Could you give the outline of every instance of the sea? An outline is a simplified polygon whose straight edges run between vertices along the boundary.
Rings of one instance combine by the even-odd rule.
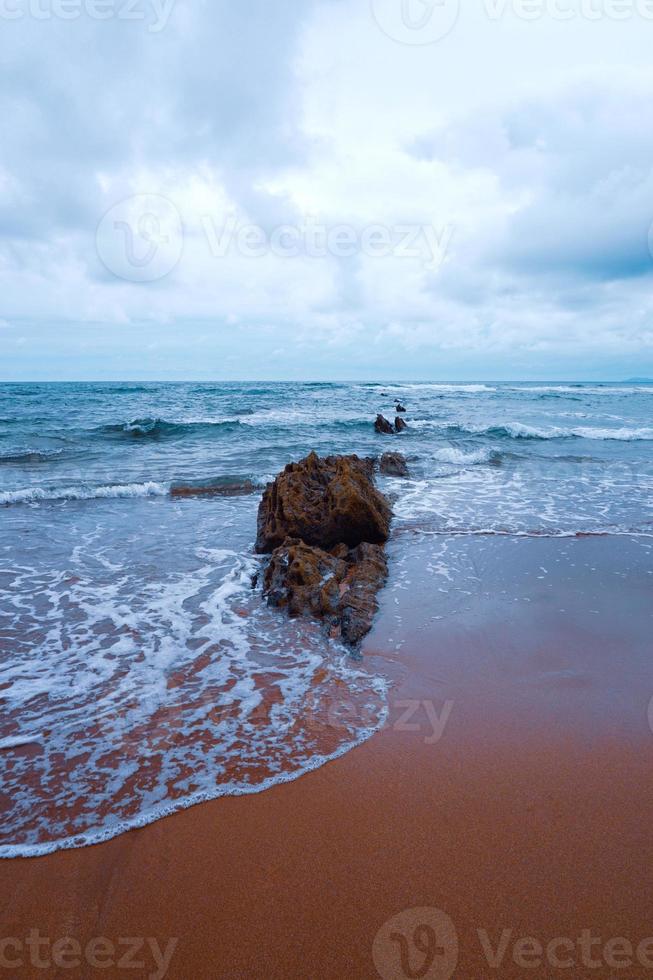
[[[0,387],[0,858],[31,856],[97,843],[205,800],[258,792],[301,776],[371,739],[387,720],[392,673],[374,653],[379,638],[373,630],[359,657],[324,635],[321,625],[266,608],[257,575],[261,560],[254,553],[257,508],[262,490],[286,464],[314,450],[320,454],[402,452],[408,460],[410,479],[378,478],[393,503],[394,515],[389,585],[380,598],[382,608],[402,585],[392,563],[404,565],[416,538],[433,542],[438,574],[449,579],[461,570],[446,568],[447,552],[435,543],[461,537],[623,537],[644,541],[653,538],[653,383],[440,384],[436,383],[16,383]],[[407,432],[393,436],[376,435],[372,423],[379,412],[393,420],[397,400],[406,408]],[[254,493],[174,496],[174,487],[217,489],[250,482]],[[402,647],[399,629],[384,656]],[[433,588],[430,600],[436,620],[440,593]]]

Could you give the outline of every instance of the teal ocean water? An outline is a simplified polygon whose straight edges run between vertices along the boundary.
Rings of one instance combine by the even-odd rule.
[[[409,458],[410,481],[380,480],[395,502],[393,555],[411,546],[411,535],[653,536],[653,384],[381,384],[0,384],[0,846],[0,856],[33,855],[103,840],[183,807],[225,794],[255,792],[313,769],[367,739],[383,724],[389,683],[373,657],[356,662],[313,623],[291,622],[266,608],[251,581],[259,564],[253,553],[258,495],[175,498],[170,491],[177,486],[251,482],[261,489],[286,463],[309,452],[375,455],[393,447]],[[395,399],[407,407],[408,432],[391,438],[375,435],[372,423],[378,411],[393,419]]]

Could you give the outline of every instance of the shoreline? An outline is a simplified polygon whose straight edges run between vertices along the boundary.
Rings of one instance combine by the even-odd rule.
[[[390,723],[362,745],[298,780],[249,797],[225,797],[180,812],[102,844],[43,857],[0,861],[1,902],[0,935],[23,942],[33,928],[53,942],[71,936],[85,951],[88,943],[104,936],[118,949],[120,938],[143,936],[141,958],[152,976],[158,968],[146,938],[157,938],[161,951],[178,939],[166,977],[332,976],[373,977],[398,951],[382,937],[384,924],[410,909],[438,909],[452,920],[457,938],[457,976],[523,977],[519,939],[533,936],[545,951],[540,968],[531,955],[529,976],[557,976],[546,947],[556,938],[574,942],[574,976],[611,976],[604,944],[624,936],[633,948],[634,977],[643,973],[635,951],[653,931],[643,897],[653,883],[647,855],[653,821],[653,791],[649,766],[653,744],[646,711],[653,689],[653,667],[649,667],[649,546],[625,539],[446,540],[454,581],[447,581],[433,540],[423,539],[407,554],[391,541],[393,575],[364,655],[372,670],[378,657],[394,679]],[[589,927],[603,941],[592,948],[599,966],[588,967],[576,939]],[[491,968],[478,932],[486,933],[494,950],[510,929],[501,965]],[[21,976],[42,976],[23,946]],[[85,962],[83,975],[101,976]],[[410,918],[407,942],[419,922]]]

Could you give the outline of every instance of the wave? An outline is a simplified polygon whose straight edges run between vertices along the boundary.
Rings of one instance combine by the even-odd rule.
[[[0,492],[0,505],[7,506],[45,502],[68,501],[79,501],[95,499],[114,499],[164,496],[169,493],[169,487],[163,484],[152,482],[138,484],[116,485],[93,487],[79,487],[54,489],[40,488],[27,488],[10,491]]]
[[[455,384],[433,383],[401,383],[397,384],[380,385],[380,384],[361,386],[370,389],[375,389],[379,388],[390,391],[425,391],[448,392],[477,393],[496,393],[498,390],[496,386],[490,386],[483,384]]]
[[[154,385],[150,386],[134,385],[124,384],[126,385],[116,385],[107,387],[99,386],[92,386],[92,394],[105,395],[138,394],[141,393],[153,394],[159,391],[159,386]]]
[[[25,449],[13,450],[7,453],[0,453],[0,464],[27,463],[32,463],[47,462],[58,457],[62,454],[63,450],[41,450],[26,448]]]
[[[537,386],[522,386],[518,385],[510,386],[506,390],[523,392],[529,394],[572,394],[576,395],[583,394],[618,394],[622,395],[635,394],[653,394],[653,386],[642,385],[638,386],[631,385],[617,386],[588,385],[578,384],[545,385]]]
[[[550,440],[570,438],[579,438],[600,441],[653,441],[653,428],[621,428],[617,429],[584,427],[565,428],[553,426],[542,428],[527,425],[517,422],[510,422],[481,426],[470,424],[456,424],[426,420],[414,420],[412,426],[418,428],[433,428],[452,435],[468,435],[487,436],[500,439],[539,440]]]
[[[181,437],[186,434],[200,434],[219,429],[233,429],[239,426],[240,422],[236,419],[204,419],[172,422],[164,419],[147,417],[123,423],[103,425],[98,431],[108,437],[132,439],[157,439]]]
[[[434,458],[439,461],[445,463],[469,465],[474,465],[496,461],[497,463],[501,457],[501,454],[495,450],[487,448],[466,452],[455,447],[447,447],[436,450],[434,454]]]

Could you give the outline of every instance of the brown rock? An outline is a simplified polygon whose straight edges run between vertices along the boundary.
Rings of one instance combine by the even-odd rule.
[[[386,453],[381,456],[379,466],[380,472],[385,475],[400,477],[408,477],[409,473],[405,457],[399,453]]]
[[[348,570],[347,562],[315,547],[311,547],[296,539],[289,539],[284,545],[274,551],[264,573],[264,591],[270,605],[288,609],[290,615],[295,616],[308,612],[318,617],[337,616],[340,604],[340,583],[344,580]]]
[[[340,617],[343,640],[351,645],[357,645],[371,629],[374,617],[378,609],[377,594],[387,578],[388,569],[385,555],[382,546],[363,543],[350,554],[350,561],[354,563],[345,581],[346,589],[342,595]]]
[[[171,488],[170,495],[174,498],[183,498],[203,496],[218,496],[227,497],[247,495],[255,493],[257,490],[256,486],[250,481],[237,482],[213,485],[209,484],[200,484],[176,485]]]
[[[360,460],[357,456],[330,457],[323,459],[312,453],[304,460],[288,466],[265,491],[259,509],[256,547],[257,553],[270,553],[290,538],[300,539],[306,544],[329,550],[339,543],[353,548],[361,542],[384,543],[389,535],[391,510],[384,496],[372,485],[373,460]]]
[[[401,403],[397,402],[396,405],[396,412],[400,414],[404,414],[406,413],[406,409]]]
[[[382,546],[364,543],[348,551],[346,560],[297,540],[291,539],[273,552],[264,574],[264,592],[270,605],[287,609],[290,616],[309,614],[322,619],[331,635],[339,635],[347,643],[353,646],[359,644],[371,628],[378,606],[376,595],[387,577],[387,563]]]
[[[362,460],[355,456],[320,458],[313,453],[300,463],[289,465],[266,490],[259,509],[257,551],[272,553],[263,575],[263,590],[270,605],[287,609],[291,616],[309,614],[323,620],[330,636],[340,636],[350,645],[357,645],[370,629],[377,606],[376,594],[387,577],[387,564],[382,545],[388,538],[391,513],[387,499],[373,486],[373,460]]]
[[[391,435],[395,433],[391,423],[382,415],[378,414],[374,426],[376,431],[378,434]]]
[[[395,428],[397,432],[401,432],[408,429],[407,423],[398,415],[395,420]]]

